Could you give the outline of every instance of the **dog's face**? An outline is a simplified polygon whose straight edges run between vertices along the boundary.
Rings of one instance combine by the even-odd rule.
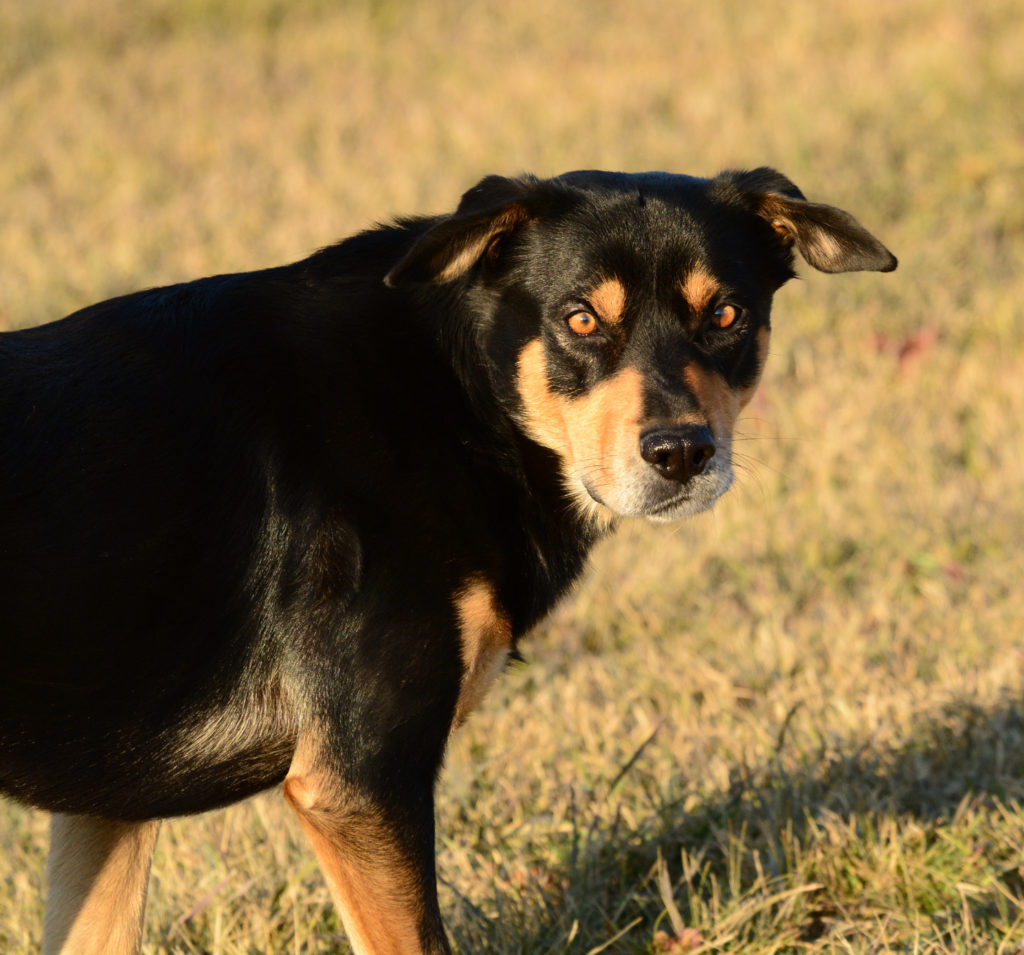
[[[583,511],[596,517],[635,516],[671,521],[710,508],[733,482],[732,439],[736,418],[756,389],[768,353],[772,295],[793,273],[793,247],[813,266],[828,273],[860,269],[891,270],[897,264],[889,252],[846,212],[806,201],[791,181],[769,169],[744,173],[726,173],[712,180],[662,174],[573,173],[548,181],[489,178],[467,193],[457,213],[428,232],[387,278],[392,286],[408,280],[457,283],[478,321],[476,333],[492,376],[491,384],[524,434],[558,455],[568,493]]]

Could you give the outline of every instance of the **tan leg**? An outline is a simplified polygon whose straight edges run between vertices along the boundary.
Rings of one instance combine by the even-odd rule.
[[[159,828],[159,821],[137,823],[119,822],[94,817],[56,814],[51,819],[51,842],[47,868],[48,891],[44,934],[43,955],[131,955],[139,950],[151,860]]]
[[[398,824],[373,799],[346,791],[335,775],[316,767],[300,748],[283,789],[315,851],[356,955],[440,955],[450,952],[437,907],[433,854],[433,802],[429,797],[426,816],[419,819],[420,827]]]

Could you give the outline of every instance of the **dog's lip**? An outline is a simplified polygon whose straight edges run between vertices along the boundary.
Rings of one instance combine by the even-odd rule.
[[[590,497],[597,503],[606,507],[608,506],[605,501],[601,498],[600,494],[594,489],[588,480],[583,479],[582,482],[584,488]]]
[[[690,500],[691,496],[684,489],[667,499],[651,506],[645,507],[639,515],[645,517],[654,516],[671,509]],[[596,503],[605,507],[610,507],[588,480],[584,479],[581,483],[588,494]]]
[[[645,509],[644,516],[652,516],[671,509],[680,504],[690,500],[690,496],[685,491],[681,491],[666,500]]]

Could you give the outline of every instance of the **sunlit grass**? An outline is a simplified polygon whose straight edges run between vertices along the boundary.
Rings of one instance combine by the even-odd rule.
[[[714,513],[677,528],[626,527],[600,550],[579,590],[523,647],[530,663],[512,670],[453,743],[439,793],[439,859],[445,915],[459,952],[831,952],[1012,953],[1024,945],[1024,604],[1019,595],[1024,534],[1024,193],[1024,18],[1010,1],[951,6],[928,0],[693,4],[614,0],[585,3],[439,3],[111,2],[0,0],[0,326],[33,324],[132,288],[287,261],[391,214],[447,210],[480,174],[596,167],[712,173],[725,166],[778,165],[812,197],[851,209],[901,257],[894,275],[809,275],[779,293],[767,380],[739,427],[740,482]],[[147,951],[326,953],[345,949],[322,877],[277,793],[218,814],[168,823],[157,848],[147,926]],[[0,808],[0,951],[31,952],[39,945],[46,818],[5,803]]]

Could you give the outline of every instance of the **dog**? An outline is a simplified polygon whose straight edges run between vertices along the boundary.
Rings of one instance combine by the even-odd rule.
[[[4,666],[0,672],[0,792],[52,813],[44,952],[130,953],[140,945],[150,862],[160,819],[211,810],[280,784],[317,856],[354,949],[361,954],[450,952],[435,893],[434,786],[450,732],[464,722],[525,635],[574,584],[593,544],[624,517],[670,522],[709,509],[730,486],[732,425],[758,384],[768,351],[772,296],[794,273],[795,252],[823,272],[895,269],[894,256],[847,212],[808,200],[785,175],[763,168],[704,177],[576,171],[552,179],[488,177],[469,190],[451,215],[405,219],[358,234],[292,265],[138,292],[97,304],[51,324],[0,335],[0,596]]]

